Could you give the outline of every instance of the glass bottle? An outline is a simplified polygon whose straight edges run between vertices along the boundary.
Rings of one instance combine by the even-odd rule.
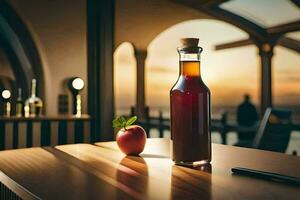
[[[21,117],[24,116],[24,103],[22,99],[22,90],[20,87],[18,90],[18,96],[16,104],[16,115],[17,117]]]
[[[193,38],[186,38],[182,40],[183,47],[178,47],[180,71],[179,76],[177,81],[170,91],[171,119],[171,135],[172,157],[175,164],[190,166],[200,166],[211,162],[211,132],[210,128],[211,118],[211,104],[210,89],[203,83],[200,72],[200,55],[202,51],[202,48],[197,46],[199,39]]]
[[[5,102],[4,112],[4,116],[6,117],[10,117],[11,115],[11,104],[8,100],[7,102]]]
[[[39,97],[36,96],[36,79],[32,79],[31,95],[26,101],[25,106],[28,110],[29,117],[33,117],[40,116],[42,113],[43,102],[42,101]]]

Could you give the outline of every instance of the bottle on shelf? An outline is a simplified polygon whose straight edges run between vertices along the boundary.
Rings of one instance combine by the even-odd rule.
[[[43,104],[42,100],[38,97],[36,95],[36,79],[32,79],[31,92],[31,96],[26,100],[25,105],[25,117],[36,117],[41,115],[42,113]]]
[[[16,117],[20,117],[24,116],[24,103],[22,97],[22,89],[20,88],[18,88],[18,97],[16,103],[16,108],[15,106],[16,112]]]
[[[202,165],[210,163],[211,159],[211,134],[210,130],[211,116],[210,89],[203,83],[200,72],[200,55],[202,51],[202,48],[198,46],[198,38],[186,38],[182,40],[182,47],[178,47],[180,72],[177,81],[170,91],[171,131],[172,160],[178,165],[195,166]]]

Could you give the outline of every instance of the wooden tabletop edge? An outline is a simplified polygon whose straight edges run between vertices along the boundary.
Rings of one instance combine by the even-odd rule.
[[[11,191],[17,195],[19,197],[23,199],[30,200],[40,200],[42,199],[32,193],[21,185],[12,179],[4,173],[1,170],[0,172],[0,182]]]

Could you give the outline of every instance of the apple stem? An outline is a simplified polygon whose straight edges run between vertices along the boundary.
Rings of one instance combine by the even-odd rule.
[[[127,131],[127,127],[126,122],[127,122],[126,120],[124,124],[123,122],[123,127],[124,131]]]

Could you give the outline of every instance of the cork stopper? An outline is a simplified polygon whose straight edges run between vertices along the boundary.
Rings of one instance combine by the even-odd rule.
[[[183,47],[198,47],[199,38],[183,38],[180,40]]]

